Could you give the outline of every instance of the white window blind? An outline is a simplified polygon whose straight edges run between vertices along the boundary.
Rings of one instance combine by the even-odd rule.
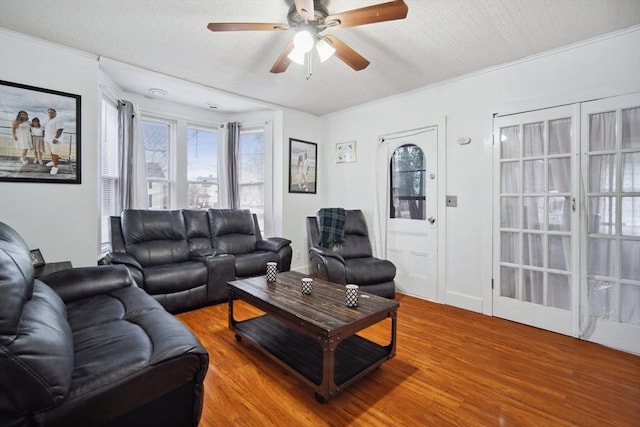
[[[102,255],[110,250],[109,219],[110,215],[118,215],[115,211],[115,205],[118,176],[118,158],[117,154],[118,134],[118,114],[117,107],[110,102],[102,99],[102,123],[100,147],[101,152],[100,193],[101,215],[101,234],[100,238]]]

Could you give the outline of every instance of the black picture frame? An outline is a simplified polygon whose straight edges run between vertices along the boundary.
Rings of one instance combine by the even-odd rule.
[[[81,96],[64,92],[0,80],[0,181],[11,182],[54,183],[81,184]],[[49,118],[48,109],[54,109],[58,120],[62,122],[63,130],[60,139],[60,150],[57,174],[51,176],[51,168],[46,165],[52,160],[49,144],[45,142],[41,162],[37,162],[33,145],[38,139],[33,140],[25,154],[23,146],[16,146],[21,142],[14,137],[13,126],[20,112],[26,112],[30,123],[37,117],[43,130]],[[33,135],[31,127],[29,131]]]
[[[35,249],[30,251],[30,254],[33,266],[36,267],[41,266],[45,264],[45,261],[41,252],[39,249]]]
[[[318,144],[293,138],[289,138],[289,193],[293,193],[316,194],[317,190],[317,145]]]

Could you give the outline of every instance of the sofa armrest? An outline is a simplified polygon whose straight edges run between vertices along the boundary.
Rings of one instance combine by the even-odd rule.
[[[346,263],[343,257],[338,253],[330,249],[326,248],[314,247],[310,247],[309,250],[310,254],[315,254],[321,257],[327,257],[334,258],[341,262],[342,264]]]
[[[142,272],[143,268],[137,260],[132,256],[126,253],[118,252],[109,252],[105,257],[106,263],[115,265],[118,264],[122,264],[127,265],[133,267]]]
[[[45,283],[55,290],[65,303],[92,296],[107,293],[117,289],[131,286],[135,286],[133,279],[127,267],[123,265],[106,265],[102,266],[75,268],[63,270],[40,277],[39,280]]]
[[[284,247],[291,244],[291,240],[283,238],[275,237],[271,237],[260,240],[256,242],[256,249],[261,250],[273,252],[278,252]]]

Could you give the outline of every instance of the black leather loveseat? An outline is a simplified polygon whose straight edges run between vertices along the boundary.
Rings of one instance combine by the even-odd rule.
[[[170,312],[175,313],[226,300],[228,296],[227,283],[237,278],[265,274],[267,262],[276,261],[281,272],[290,270],[292,254],[290,240],[276,237],[262,238],[256,217],[248,210],[210,209],[202,210],[126,210],[119,216],[111,217],[111,237],[112,251],[105,257],[108,263],[126,265],[138,285],[155,298]]]
[[[195,336],[178,320],[161,307],[159,303],[135,285],[128,270],[122,266],[103,266],[67,269],[35,280],[29,248],[15,230],[0,221],[0,426],[196,426],[201,416],[204,378],[208,367],[208,355]]]

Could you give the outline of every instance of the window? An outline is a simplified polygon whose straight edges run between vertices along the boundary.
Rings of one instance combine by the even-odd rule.
[[[261,230],[264,230],[264,213],[265,209],[264,196],[265,156],[265,132],[263,127],[259,128],[245,129],[240,129],[238,178],[239,188],[239,209],[248,209],[257,215]]]
[[[187,199],[188,207],[194,209],[201,209],[216,208],[220,206],[219,199],[218,156],[218,134],[216,130],[193,127],[187,128]]]
[[[101,236],[100,235],[101,250],[101,254],[108,252],[110,248],[109,217],[113,215],[118,215],[115,211],[115,201],[117,196],[118,176],[119,171],[118,164],[118,112],[117,107],[103,98],[102,103],[102,110],[100,152],[101,165],[100,176]]]
[[[148,190],[148,209],[171,209],[170,155],[170,149],[173,130],[171,124],[158,120],[141,120],[142,126],[145,149]]]
[[[417,146],[413,144],[408,144],[397,148],[392,155],[390,166],[390,186],[391,190],[390,195],[390,218],[399,218],[424,220],[426,216],[426,199],[425,176],[426,167],[423,151]]]

